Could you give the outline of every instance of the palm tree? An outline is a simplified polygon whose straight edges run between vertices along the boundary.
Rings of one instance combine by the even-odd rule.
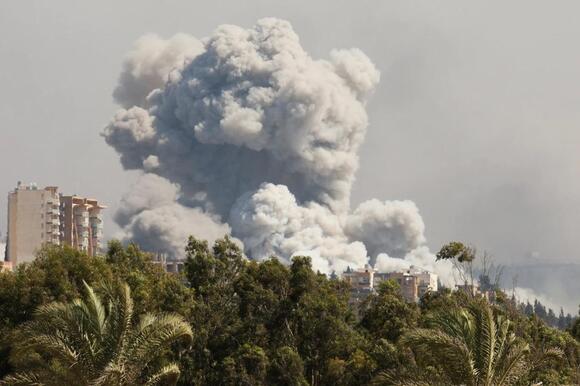
[[[375,384],[412,385],[424,385],[447,384],[473,386],[501,386],[513,385],[531,369],[526,357],[529,350],[529,345],[517,338],[510,330],[510,321],[500,315],[495,315],[492,309],[486,301],[475,303],[467,309],[451,310],[438,314],[429,320],[427,328],[414,329],[403,336],[401,343],[413,350],[420,372],[406,376],[394,373],[382,373],[375,380]],[[548,355],[560,355],[555,350]],[[441,375],[442,380],[437,380],[437,375]],[[429,371],[433,375],[429,378]]]
[[[163,364],[163,357],[175,342],[189,343],[192,339],[192,330],[181,316],[173,314],[144,314],[139,321],[134,320],[133,303],[129,287],[125,284],[117,286],[103,286],[104,296],[100,296],[85,282],[85,296],[70,303],[51,303],[38,308],[32,321],[24,325],[15,336],[19,342],[12,357],[17,369],[22,370],[1,380],[0,385],[34,385],[38,386],[75,385],[84,386],[175,385],[180,374],[179,367],[175,363]]]

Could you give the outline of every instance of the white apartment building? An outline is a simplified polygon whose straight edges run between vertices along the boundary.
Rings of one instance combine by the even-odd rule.
[[[6,259],[14,266],[19,263],[33,261],[36,252],[44,243],[60,244],[60,201],[57,187],[47,187],[39,190],[35,184],[24,185],[19,182],[15,190],[8,194],[8,219]]]

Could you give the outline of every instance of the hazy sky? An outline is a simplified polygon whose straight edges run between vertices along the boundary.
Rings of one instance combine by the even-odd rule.
[[[60,186],[62,192],[93,196],[109,204],[106,232],[109,237],[117,230],[109,216],[136,175],[122,171],[118,157],[99,135],[117,108],[111,98],[125,53],[139,36],[152,32],[168,37],[180,31],[202,37],[209,35],[219,24],[230,23],[248,27],[261,17],[274,16],[289,20],[313,58],[326,58],[331,49],[358,47],[370,57],[382,73],[382,80],[368,108],[371,125],[361,153],[361,166],[355,186],[353,204],[370,198],[415,200],[427,226],[426,235],[433,250],[452,238],[467,241],[492,252],[502,263],[534,252],[544,259],[580,261],[577,245],[580,217],[580,25],[577,21],[579,2],[531,2],[399,1],[233,1],[229,2],[157,1],[16,1],[0,1],[0,228],[5,234],[6,194],[20,180]]]

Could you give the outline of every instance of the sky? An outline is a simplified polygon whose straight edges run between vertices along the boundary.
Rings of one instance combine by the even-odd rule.
[[[381,81],[367,107],[370,122],[352,197],[353,206],[367,199],[411,199],[417,204],[426,226],[426,238],[433,251],[449,240],[463,240],[491,253],[500,264],[522,261],[542,262],[580,262],[577,241],[580,206],[580,51],[577,42],[580,29],[577,19],[580,3],[574,1],[546,2],[383,1],[237,1],[105,1],[93,2],[4,1],[0,3],[0,230],[6,234],[6,194],[20,181],[59,186],[62,192],[96,197],[108,205],[105,232],[111,238],[119,230],[111,219],[122,195],[138,175],[123,171],[115,151],[106,144],[100,134],[118,108],[110,97],[117,82],[124,56],[139,36],[153,32],[167,38],[181,31],[201,38],[210,35],[218,25],[228,23],[249,27],[262,17],[273,16],[289,20],[300,37],[302,46],[315,58],[327,58],[331,49],[358,47],[367,54],[381,72]]]

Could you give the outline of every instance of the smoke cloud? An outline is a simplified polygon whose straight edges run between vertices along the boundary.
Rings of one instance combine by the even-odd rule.
[[[366,245],[369,255],[373,260],[380,253],[385,253],[393,257],[402,258],[407,252],[416,248],[425,242],[424,232],[425,226],[416,205],[411,201],[392,201],[380,202],[377,198],[363,203],[348,217],[345,230],[351,239],[360,240]]]
[[[165,40],[154,34],[149,34],[138,39],[133,50],[128,53],[124,62],[118,85],[113,94],[114,100],[120,105],[126,108],[134,106],[142,106],[146,104],[146,98],[152,90],[163,87],[171,71],[180,69],[193,58],[203,51],[203,44],[195,38],[186,34],[177,34],[169,39]]]
[[[123,168],[143,170],[145,175],[123,199],[116,220],[123,229],[125,237],[141,243],[145,248],[163,249],[180,258],[187,234],[211,239],[228,232],[243,242],[245,252],[250,258],[261,259],[274,255],[287,259],[296,254],[312,255],[315,268],[324,272],[341,271],[348,266],[359,267],[383,253],[393,257],[427,264],[428,249],[424,245],[424,224],[414,202],[369,200],[350,212],[350,195],[359,161],[357,152],[364,139],[368,120],[365,105],[379,81],[380,74],[368,57],[358,49],[332,50],[328,60],[313,59],[304,51],[290,23],[268,17],[247,30],[233,25],[221,25],[210,37],[199,40],[181,33],[166,41],[154,35],[141,38],[127,58],[114,95],[117,102],[123,107],[104,130],[104,139],[119,153]]]
[[[145,250],[167,253],[173,256],[182,256],[189,235],[195,235],[209,241],[210,243],[230,232],[230,228],[225,224],[223,224],[198,208],[192,208],[179,204],[180,196],[180,187],[157,175],[148,173],[141,176],[129,192],[121,200],[120,208],[115,215],[115,220],[124,230],[123,238],[137,241]]]
[[[407,253],[403,258],[398,258],[392,257],[385,253],[380,253],[376,259],[375,268],[381,272],[385,272],[406,270],[413,266],[423,268],[438,275],[439,280],[447,287],[453,287],[456,282],[452,263],[446,260],[440,261],[436,261],[436,256],[425,246],[421,246]]]
[[[575,316],[576,311],[575,307],[562,307],[560,302],[552,297],[545,295],[547,294],[540,293],[530,288],[520,287],[515,287],[513,290],[517,301],[525,303],[529,302],[534,305],[534,301],[537,300],[544,305],[547,309],[551,308],[557,315],[561,307],[563,308],[564,312],[569,313]]]

